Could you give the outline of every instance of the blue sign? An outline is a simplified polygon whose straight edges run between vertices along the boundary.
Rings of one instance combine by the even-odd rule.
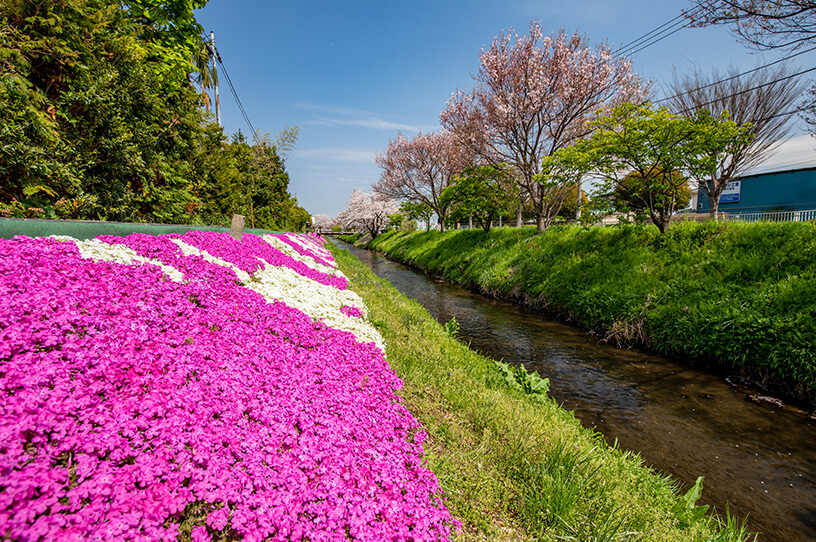
[[[741,185],[741,181],[730,181],[727,185],[721,194],[719,198],[719,203],[736,203],[740,201]]]

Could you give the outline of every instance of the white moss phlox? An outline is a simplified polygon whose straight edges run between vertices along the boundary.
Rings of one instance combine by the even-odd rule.
[[[291,246],[273,235],[266,234],[261,237],[274,248],[315,270],[333,276],[343,274],[335,267],[331,267],[318,263],[312,258],[301,254]]]
[[[64,242],[70,241],[75,243],[82,258],[97,261],[104,261],[122,264],[126,265],[147,264],[158,266],[162,271],[169,278],[175,282],[180,283],[184,282],[184,274],[180,271],[159,261],[140,256],[130,248],[124,245],[106,243],[96,239],[88,240],[80,240],[65,236],[60,236],[57,240]]]
[[[360,342],[373,342],[385,353],[385,343],[378,331],[367,321],[368,311],[362,299],[355,293],[349,290],[342,290],[315,282],[287,267],[272,265],[262,259],[264,268],[255,272],[252,280],[245,285],[260,294],[270,301],[278,300],[309,315],[313,320],[320,321],[333,328],[353,333]],[[341,308],[345,305],[355,307],[362,311],[363,319],[342,314]]]
[[[180,248],[185,255],[198,255],[208,262],[228,268],[235,272],[239,280],[245,283],[250,280],[250,275],[233,264],[222,259],[211,255],[207,251],[199,249],[184,242],[178,239],[172,239],[171,241],[180,247]]]

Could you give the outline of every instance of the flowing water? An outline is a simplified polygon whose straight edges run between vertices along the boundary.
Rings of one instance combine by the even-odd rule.
[[[598,338],[517,304],[486,298],[453,284],[430,277],[368,251],[335,242],[370,266],[375,274],[386,279],[405,295],[418,301],[441,323],[455,317],[460,326],[459,338],[486,355],[513,364],[520,363],[550,379],[551,395],[565,408],[573,411],[583,424],[601,431],[608,442],[638,453],[651,466],[690,487],[698,476],[705,476],[702,504],[713,505],[719,513],[727,509],[739,518],[748,517],[748,528],[763,542],[816,541],[816,421],[800,410],[747,400],[756,395],[721,378],[693,369],[679,362],[635,350],[622,350],[600,343]]]

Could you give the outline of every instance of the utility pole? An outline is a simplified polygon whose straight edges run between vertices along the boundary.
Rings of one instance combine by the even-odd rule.
[[[210,41],[209,46],[210,58],[213,63],[213,79],[215,99],[216,121],[219,126],[221,125],[221,115],[219,89],[216,66],[216,62],[220,59],[215,47],[214,31],[210,31]]]

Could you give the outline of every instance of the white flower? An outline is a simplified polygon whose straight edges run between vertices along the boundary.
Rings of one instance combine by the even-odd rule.
[[[367,321],[368,311],[362,299],[355,293],[349,290],[342,290],[316,282],[285,266],[274,266],[261,259],[265,267],[255,272],[252,279],[245,286],[259,293],[270,302],[278,300],[309,315],[313,320],[320,321],[333,328],[353,333],[360,342],[374,342],[380,350],[385,351],[385,344],[379,332]],[[362,310],[363,319],[342,314],[341,309],[345,304]]]
[[[159,261],[140,256],[134,251],[125,245],[117,244],[109,244],[96,239],[82,241],[66,236],[60,236],[56,239],[64,243],[69,240],[75,243],[79,251],[82,258],[97,261],[105,261],[128,265],[135,265],[138,263],[145,263],[157,266],[161,268],[162,272],[175,282],[180,283],[184,282],[184,274],[180,271]]]
[[[339,270],[335,267],[329,267],[319,263],[312,258],[301,254],[289,244],[270,234],[266,234],[261,237],[274,248],[315,270],[331,276],[339,274]]]

